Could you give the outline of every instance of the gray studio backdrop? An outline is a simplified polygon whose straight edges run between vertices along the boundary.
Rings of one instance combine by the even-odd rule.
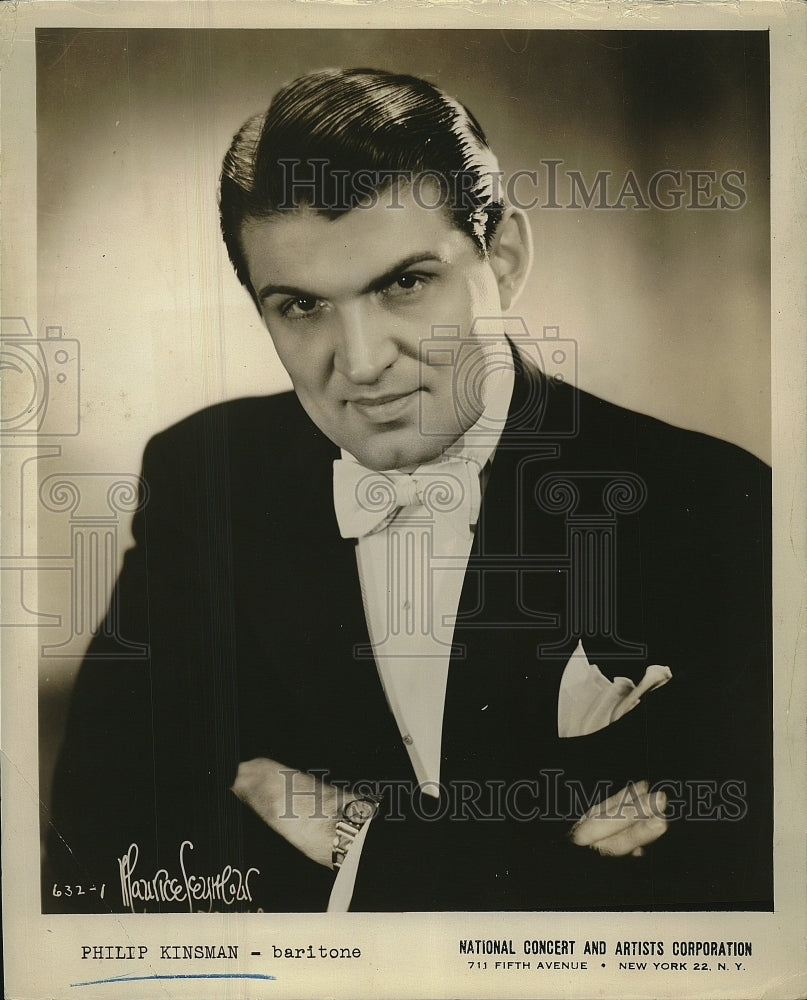
[[[505,171],[536,171],[516,188],[521,202],[540,201],[528,213],[535,241],[536,270],[517,308],[536,338],[549,326],[577,348],[577,384],[620,404],[733,441],[766,459],[770,453],[767,36],[759,32],[302,31],[47,29],[37,34],[38,252],[38,317],[30,323],[39,338],[57,326],[80,355],[75,423],[36,471],[23,471],[21,489],[40,490],[38,592],[25,597],[41,618],[41,797],[47,802],[51,767],[62,729],[64,699],[129,537],[130,489],[148,436],[196,409],[224,398],[281,391],[289,385],[250,301],[232,274],[217,233],[216,186],[219,163],[233,132],[248,115],[263,109],[278,86],[302,72],[325,66],[370,66],[424,75],[467,104],[481,121]],[[685,192],[680,209],[637,208],[654,173],[680,170]],[[585,207],[580,192],[574,198],[569,175],[577,172],[588,189],[606,171],[605,202],[614,204],[630,171],[638,182],[640,198],[623,197],[622,208]],[[549,208],[548,170],[556,170],[558,208]],[[71,480],[79,495],[58,493],[61,479]],[[102,525],[93,543],[86,525]],[[696,182],[686,171],[712,171]]]

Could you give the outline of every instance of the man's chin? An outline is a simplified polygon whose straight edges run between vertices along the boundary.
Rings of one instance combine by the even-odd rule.
[[[457,439],[450,435],[425,438],[418,433],[413,440],[394,440],[390,434],[385,441],[382,435],[369,435],[362,440],[344,446],[362,465],[369,469],[380,472],[392,470],[411,469],[437,458]]]

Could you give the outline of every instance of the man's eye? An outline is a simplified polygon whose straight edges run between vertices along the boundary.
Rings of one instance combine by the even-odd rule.
[[[424,286],[428,279],[427,276],[417,273],[405,272],[394,278],[388,286],[384,289],[384,293],[388,296],[393,297],[399,297],[419,291]]]
[[[318,299],[312,296],[301,296],[290,300],[283,304],[281,308],[281,312],[284,317],[293,319],[309,317],[317,313],[320,309],[321,305]]]
[[[414,287],[420,280],[418,276],[413,274],[403,274],[396,279],[396,284],[403,289],[409,289]]]

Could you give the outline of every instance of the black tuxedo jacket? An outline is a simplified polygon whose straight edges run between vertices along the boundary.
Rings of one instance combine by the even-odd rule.
[[[629,909],[763,909],[772,907],[770,524],[768,468],[736,447],[638,415],[544,378],[519,363],[510,416],[491,468],[462,595],[447,688],[440,801],[413,794],[414,776],[369,651],[352,540],[341,540],[332,508],[332,462],[339,452],[309,421],[293,394],[231,402],[204,410],[151,440],[143,457],[144,504],[104,623],[79,674],[55,782],[42,901],[44,909],[123,909],[118,861],[134,843],[139,851],[134,878],[150,879],[161,868],[176,875],[183,841],[186,869],[201,875],[252,868],[249,898],[192,906],[295,911],[325,909],[334,874],[290,848],[230,792],[239,762],[264,756],[384,795],[382,811],[367,833],[352,908],[372,910]],[[557,704],[561,673],[578,641],[605,675],[640,679],[651,662],[669,665],[674,679],[617,722],[592,735],[558,739]],[[567,831],[588,805],[644,778],[668,791],[670,829],[640,858],[607,858],[571,843]],[[106,884],[105,894],[53,898],[52,884]],[[122,657],[119,638],[149,644],[148,658]],[[135,909],[188,910],[188,903],[156,899]]]

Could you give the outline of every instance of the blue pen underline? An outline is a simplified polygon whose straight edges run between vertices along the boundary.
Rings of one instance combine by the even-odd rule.
[[[132,982],[156,980],[191,979],[239,979],[276,980],[275,976],[267,974],[255,973],[201,973],[195,974],[187,973],[185,974],[160,974],[136,976],[120,976],[85,982],[72,983],[70,987],[79,987],[122,982]]]

